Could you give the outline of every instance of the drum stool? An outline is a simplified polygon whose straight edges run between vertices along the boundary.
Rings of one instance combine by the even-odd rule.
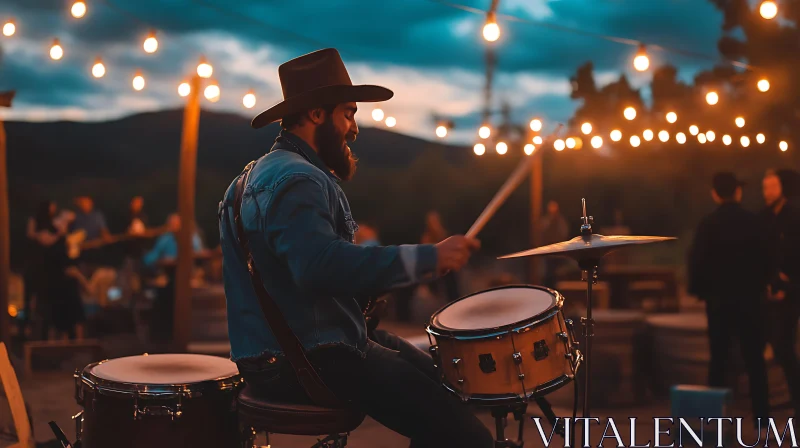
[[[309,405],[285,403],[269,401],[256,397],[251,391],[249,387],[245,387],[240,393],[237,399],[237,412],[240,426],[243,430],[243,448],[255,448],[255,439],[258,432],[266,432],[268,447],[270,434],[280,434],[314,436],[327,435],[324,439],[319,440],[312,448],[332,447],[339,448],[346,447],[348,434],[359,426],[365,418],[365,414],[351,409],[332,409]]]

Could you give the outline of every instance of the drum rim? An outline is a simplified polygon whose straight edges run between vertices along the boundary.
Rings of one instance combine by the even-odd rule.
[[[426,327],[426,331],[430,334],[437,337],[449,337],[457,339],[468,339],[498,336],[512,332],[518,332],[525,328],[534,327],[546,321],[560,312],[563,306],[564,298],[558,291],[543,286],[524,284],[515,284],[511,285],[505,285],[475,292],[458,299],[445,305],[432,314],[430,319]],[[522,320],[496,327],[477,329],[447,329],[436,326],[433,322],[436,316],[450,306],[458,302],[479,294],[499,290],[507,289],[520,288],[541,290],[550,293],[555,300],[554,306],[546,309],[538,314]]]
[[[465,397],[454,387],[445,381],[442,382],[442,386],[448,391],[466,402],[481,405],[493,405],[514,403],[530,401],[535,398],[544,397],[560,389],[568,384],[575,379],[575,375],[563,374],[538,386],[535,390],[526,393],[524,396],[520,394],[499,394],[495,395],[489,394],[484,394],[470,395]]]
[[[126,382],[101,378],[90,370],[114,359],[106,359],[101,361],[92,363],[82,369],[80,375],[81,382],[99,391],[128,396],[132,395],[162,397],[166,398],[179,395],[190,396],[209,391],[223,391],[236,389],[244,382],[240,373],[228,376],[223,376],[198,382],[165,384],[149,384]]]

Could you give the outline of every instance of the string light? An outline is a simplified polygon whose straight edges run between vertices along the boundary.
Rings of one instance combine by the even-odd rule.
[[[699,132],[699,128],[695,125],[691,125],[689,129],[690,134],[693,135],[693,136],[698,134]]]
[[[776,17],[778,10],[777,5],[774,1],[770,0],[765,0],[767,1],[762,2],[759,9],[760,15],[765,19],[770,20]]]
[[[735,120],[736,127],[743,128],[745,124],[745,119],[742,117],[737,117]]]
[[[788,150],[788,143],[785,141],[781,141],[779,144],[779,146],[780,150],[784,152]]]
[[[759,133],[756,137],[756,140],[758,144],[762,144],[766,141],[765,136],[763,133]]]
[[[71,9],[71,13],[74,18],[80,18],[84,17],[87,11],[86,3],[82,1],[77,1],[73,3]]]
[[[584,135],[589,135],[592,131],[592,125],[588,122],[582,123],[581,130]]]
[[[255,94],[253,90],[249,90],[244,96],[243,99],[243,103],[244,107],[250,109],[254,107],[256,103],[256,98]]]
[[[9,37],[13,36],[15,34],[16,30],[16,26],[13,20],[9,20],[4,23],[2,31],[4,36]]]
[[[204,95],[208,100],[212,102],[216,102],[220,99],[221,95],[221,91],[219,85],[215,81],[211,81],[211,82],[204,90]]]
[[[557,139],[554,143],[554,147],[556,151],[562,151],[564,150],[566,145],[563,139]]]
[[[621,140],[622,136],[622,135],[621,131],[617,130],[612,130],[610,134],[611,141],[618,142]]]
[[[137,71],[132,81],[132,85],[134,89],[134,90],[139,91],[143,90],[145,86],[145,80],[143,76],[140,71]]]
[[[668,112],[666,115],[666,120],[670,123],[675,123],[677,120],[677,114],[674,112]]]
[[[189,83],[187,82],[183,82],[179,85],[178,90],[178,92],[181,97],[185,97],[189,95],[191,92],[191,87]]]
[[[490,11],[487,16],[487,20],[483,28],[483,36],[486,41],[490,42],[494,42],[498,40],[501,33],[500,28],[496,21],[496,15],[494,11]]]
[[[206,58],[201,58],[200,62],[197,67],[197,74],[202,78],[210,78],[213,73],[213,67],[204,59]]]
[[[524,146],[524,150],[525,154],[529,156],[532,155],[535,150],[535,146],[532,144],[527,144]]]
[[[395,126],[397,122],[395,118],[390,116],[385,119],[385,123],[387,127],[391,128]]]
[[[669,132],[665,130],[663,130],[659,132],[658,136],[660,141],[663,142],[667,142],[669,139]]]
[[[383,120],[384,118],[384,112],[380,109],[378,108],[373,110],[371,114],[374,121],[379,122]]]
[[[639,137],[635,135],[634,135],[630,137],[630,142],[631,146],[635,148],[640,146],[641,141]]]
[[[158,40],[156,39],[155,32],[151,31],[148,36],[143,43],[143,48],[145,52],[151,54],[156,52],[158,48]]]
[[[725,134],[722,138],[722,141],[724,145],[728,146],[732,143],[732,139],[730,135]]]
[[[577,144],[576,139],[571,137],[570,137],[566,139],[565,143],[567,148],[572,149],[576,148]]]
[[[507,153],[508,149],[508,145],[504,142],[500,141],[502,142],[498,142],[496,146],[496,150],[498,154],[503,155]]]
[[[750,139],[746,136],[742,136],[740,140],[741,145],[746,148],[747,147],[750,145]]]
[[[534,136],[532,140],[535,145],[541,145],[543,142],[543,140],[541,136]]]
[[[59,60],[63,57],[64,53],[63,48],[62,48],[58,39],[54,39],[50,49],[50,55],[51,59],[55,60]]]
[[[476,155],[481,156],[485,153],[486,149],[485,147],[482,143],[478,143],[474,145],[473,150]]]
[[[679,144],[683,144],[687,141],[687,137],[686,136],[683,132],[680,132],[676,134],[676,140]]]
[[[623,114],[626,119],[630,121],[631,120],[635,119],[636,115],[636,109],[632,107],[628,107],[624,110]]]
[[[633,61],[633,65],[636,70],[641,72],[645,71],[649,68],[650,64],[649,58],[647,54],[645,46],[642,43],[639,47]]]
[[[697,135],[697,138],[700,144],[705,144],[707,140],[705,135],[701,133]]]
[[[710,130],[705,133],[706,138],[708,141],[709,142],[714,142],[716,136],[715,135],[714,131],[713,131]]]
[[[645,141],[652,141],[652,140],[654,137],[654,133],[652,130],[648,129],[646,129],[643,133],[643,137]]]
[[[757,83],[757,87],[760,92],[767,92],[770,88],[770,84],[768,80],[766,79],[760,79]]]
[[[437,136],[437,137],[442,138],[446,137],[447,133],[447,129],[445,126],[441,125],[437,127],[435,132]]]
[[[543,124],[541,120],[539,119],[533,119],[530,123],[530,127],[532,131],[537,132],[541,131]]]
[[[98,57],[95,62],[91,70],[92,75],[96,78],[100,78],[104,76],[106,73],[106,69],[103,63],[102,62],[101,58]]]
[[[591,140],[591,144],[593,148],[598,149],[603,145],[603,140],[601,136],[593,136]]]
[[[478,133],[479,137],[483,139],[487,139],[491,134],[491,129],[489,126],[485,125],[479,129]]]
[[[719,95],[715,91],[711,91],[706,94],[706,100],[709,105],[715,105],[718,103],[719,99]]]

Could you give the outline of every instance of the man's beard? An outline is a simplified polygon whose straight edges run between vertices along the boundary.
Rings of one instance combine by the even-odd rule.
[[[357,159],[352,153],[347,145],[345,136],[338,133],[333,125],[332,121],[328,119],[315,129],[314,140],[319,154],[322,160],[328,168],[332,170],[336,176],[345,181],[351,180],[356,171]]]

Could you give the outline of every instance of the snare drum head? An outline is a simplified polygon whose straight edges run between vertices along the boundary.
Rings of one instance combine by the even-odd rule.
[[[497,328],[518,323],[539,315],[554,307],[558,301],[556,295],[551,291],[530,286],[515,286],[494,289],[467,296],[443,308],[432,317],[431,326],[445,330],[463,330],[467,331]]]
[[[227,359],[213,356],[190,354],[156,354],[150,355],[133,356],[109,360],[86,368],[88,373],[102,380],[111,382],[141,384],[146,385],[167,385],[190,384],[225,379],[239,374],[236,364]]]

